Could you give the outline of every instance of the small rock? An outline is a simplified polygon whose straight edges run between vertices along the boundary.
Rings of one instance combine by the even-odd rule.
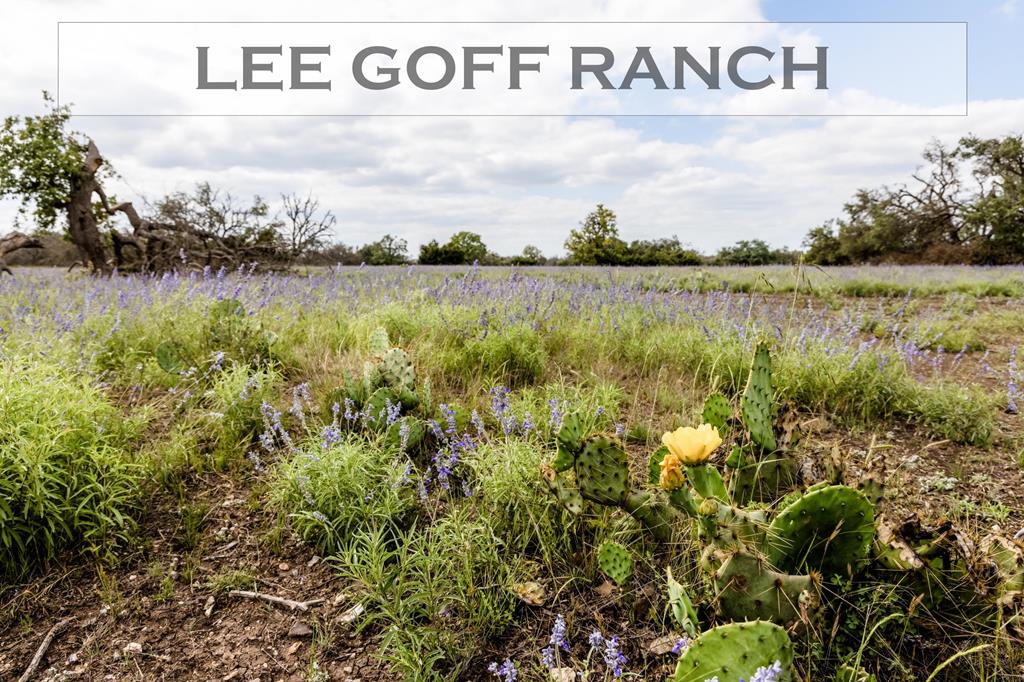
[[[79,660],[79,656],[77,652],[72,652],[74,653],[70,654],[67,660],[67,663],[72,665],[77,663]]]
[[[573,668],[564,667],[562,668],[554,668],[550,669],[550,675],[552,682],[575,682],[576,678],[576,674]]]
[[[303,621],[295,621],[288,632],[288,636],[298,638],[308,637],[312,635],[313,631],[307,623]]]
[[[680,638],[676,633],[669,633],[669,634],[655,639],[649,643],[647,648],[650,653],[657,656],[662,656],[671,652]]]
[[[205,603],[204,609],[204,613],[206,617],[210,617],[212,613],[215,603],[215,597],[211,594],[207,599]]]
[[[316,565],[321,559],[319,556],[314,555],[307,563],[306,565],[310,568]]]
[[[286,572],[290,570],[290,567],[288,563],[283,562],[279,564],[278,568],[280,572]]]
[[[128,654],[142,654],[143,648],[141,644],[137,642],[129,642],[123,649],[123,653]]]
[[[298,649],[302,646],[302,642],[296,642],[289,646],[286,652],[286,656],[291,656],[295,654]]]

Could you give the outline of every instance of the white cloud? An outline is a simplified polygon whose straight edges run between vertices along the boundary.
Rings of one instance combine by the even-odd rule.
[[[996,12],[1007,17],[1014,17],[1017,15],[1020,8],[1020,0],[1006,0],[996,7]]]
[[[918,163],[921,150],[933,136],[950,141],[965,133],[996,135],[1014,131],[1024,119],[1024,100],[971,102],[971,117],[778,119],[685,119],[640,121],[620,118],[76,118],[74,126],[91,134],[125,179],[112,188],[121,199],[154,198],[205,179],[238,195],[312,191],[339,216],[339,238],[359,244],[388,232],[405,237],[412,246],[463,229],[478,230],[499,253],[515,253],[531,242],[549,254],[560,251],[567,232],[600,200],[618,211],[624,239],[675,235],[707,251],[742,238],[760,237],[777,244],[798,245],[808,228],[837,213],[856,188],[905,179]],[[8,72],[0,96],[0,111],[24,112],[39,107],[38,91],[51,85],[56,66],[52,40],[56,19],[262,19],[280,13],[279,4],[180,2],[168,7],[110,0],[103,2],[55,2],[6,8],[0,62],[20,65],[15,73]],[[757,1],[744,0],[722,3],[636,3],[620,0],[556,3],[536,0],[508,3],[462,0],[445,4],[444,12],[411,0],[357,9],[299,0],[289,4],[289,15],[297,19],[507,19],[756,20],[762,17]],[[848,89],[833,94],[828,106],[840,107],[879,96]],[[96,73],[96,85],[128,101],[133,97]],[[0,233],[13,215],[13,204],[0,204]]]

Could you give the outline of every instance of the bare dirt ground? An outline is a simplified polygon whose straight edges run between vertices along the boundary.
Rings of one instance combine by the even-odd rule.
[[[270,552],[267,534],[275,525],[265,512],[251,510],[246,502],[251,491],[232,478],[223,474],[201,480],[196,495],[210,504],[200,542],[190,555],[195,557],[192,582],[182,576],[188,558],[174,540],[178,520],[173,505],[153,504],[141,529],[150,546],[124,560],[119,567],[98,575],[95,568],[82,562],[66,568],[57,567],[3,598],[0,625],[0,679],[17,679],[26,668],[49,628],[67,618],[75,619],[53,641],[34,680],[189,680],[288,681],[309,679],[313,653],[330,680],[377,682],[394,679],[374,657],[375,639],[355,634],[351,599],[313,549],[283,534],[278,551]],[[240,588],[300,601],[323,600],[303,612],[228,594],[228,590],[210,584],[240,571],[251,578]]]

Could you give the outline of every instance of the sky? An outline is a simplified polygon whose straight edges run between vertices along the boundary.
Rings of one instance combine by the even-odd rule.
[[[6,0],[0,9],[0,114],[27,114],[41,110],[41,91],[56,89],[58,21],[477,21],[968,22],[967,74],[957,33],[938,38],[928,27],[874,25],[866,35],[841,24],[733,25],[728,40],[830,45],[830,92],[673,93],[671,99],[648,92],[602,94],[584,101],[570,99],[564,89],[540,87],[522,94],[525,111],[558,111],[561,115],[520,117],[418,116],[75,116],[72,126],[93,138],[122,177],[109,190],[140,205],[204,180],[244,198],[258,193],[274,205],[282,193],[313,193],[338,216],[335,239],[358,246],[388,233],[407,239],[413,254],[422,242],[464,230],[478,232],[493,251],[510,256],[532,243],[548,255],[561,254],[566,236],[599,201],[617,212],[620,235],[627,240],[675,236],[707,254],[741,239],[762,239],[776,246],[798,247],[809,229],[837,216],[856,189],[905,181],[920,163],[921,150],[934,138],[951,144],[967,133],[990,136],[1024,132],[1024,40],[1024,0],[925,0],[830,3],[790,0],[724,0],[720,2],[597,0],[564,2],[453,0],[440,7],[412,0],[379,4],[257,1],[142,3],[119,0]],[[204,112],[192,92],[185,92],[161,66],[190,35],[188,26],[161,34],[128,23],[66,26],[61,40],[62,98],[81,113]],[[396,110],[416,113],[427,106],[421,92],[395,92]],[[452,93],[454,111],[504,106],[501,96],[460,100]],[[728,114],[785,114],[800,110],[834,114],[878,111],[902,116],[737,116]],[[701,116],[594,116],[603,111],[677,112]],[[16,203],[0,201],[0,234],[14,224]],[[416,42],[443,28],[411,26],[402,39]],[[233,110],[264,114],[268,109],[233,96]],[[690,26],[712,44],[726,28]],[[565,28],[570,40],[580,39],[585,29]],[[623,28],[619,39],[628,43],[637,33]],[[649,29],[656,45],[665,33]]]

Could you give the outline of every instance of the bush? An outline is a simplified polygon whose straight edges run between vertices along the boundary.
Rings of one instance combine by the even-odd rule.
[[[291,515],[293,527],[307,541],[329,554],[341,552],[347,547],[355,534],[366,531],[382,532],[388,537],[395,538],[410,521],[414,503],[414,491],[399,485],[406,469],[403,464],[393,462],[393,457],[364,441],[353,439],[325,449],[316,441],[307,443],[303,450],[284,463],[280,475],[280,485],[276,486],[275,503]]]
[[[143,419],[125,420],[95,387],[47,361],[7,359],[0,368],[0,574],[16,580],[71,546],[103,555],[130,538],[141,493],[142,468],[130,459],[127,451],[142,427]]]

